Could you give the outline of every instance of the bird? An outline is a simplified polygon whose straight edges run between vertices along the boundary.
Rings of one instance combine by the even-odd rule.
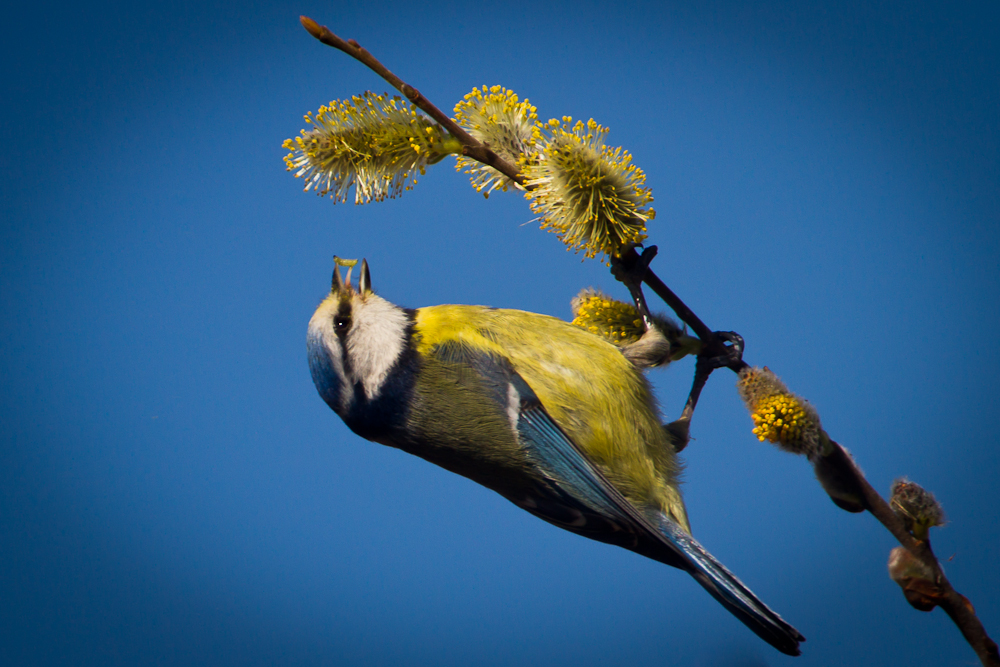
[[[310,371],[318,394],[355,434],[370,441],[403,450],[493,490],[523,510],[578,535],[621,547],[687,572],[741,622],[783,654],[800,655],[801,634],[768,607],[692,537],[679,485],[680,466],[669,431],[661,425],[659,411],[645,375],[620,349],[595,334],[552,316],[517,310],[470,305],[438,305],[408,310],[374,293],[367,261],[362,259],[357,287],[335,267],[330,289],[308,324],[307,348]]]

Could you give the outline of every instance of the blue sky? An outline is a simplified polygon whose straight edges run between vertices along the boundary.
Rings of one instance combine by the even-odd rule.
[[[840,512],[822,493],[806,462],[757,442],[729,375],[713,376],[695,419],[684,488],[695,536],[808,638],[800,658],[785,658],[753,636],[680,571],[552,528],[471,482],[352,435],[315,394],[305,359],[305,324],[330,284],[331,256],[368,257],[376,290],[401,306],[475,302],[569,316],[569,298],[590,284],[624,295],[600,264],[570,254],[534,223],[525,201],[514,193],[482,199],[445,160],[400,199],[357,208],[306,195],[283,167],[281,142],[302,128],[302,115],[331,100],[386,87],[373,73],[308,36],[297,22],[301,13],[362,44],[446,110],[474,86],[502,84],[531,99],[543,117],[593,118],[612,129],[607,141],[631,150],[657,200],[649,239],[661,248],[654,269],[711,327],[743,334],[749,363],[767,365],[818,408],[828,433],[851,449],[878,490],[905,474],[937,494],[951,521],[932,542],[955,587],[970,598],[994,639],[1000,635],[1000,484],[994,420],[1000,409],[1000,307],[1000,13],[995,3],[845,2],[470,5],[378,3],[49,3],[8,8],[2,32],[0,323],[0,651],[11,664],[596,665],[973,664],[976,658],[944,614],[911,611],[884,568],[893,540],[870,516]],[[652,375],[667,415],[680,411],[693,369],[688,361]]]

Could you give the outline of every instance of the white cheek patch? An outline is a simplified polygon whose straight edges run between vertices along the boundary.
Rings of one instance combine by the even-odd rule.
[[[389,373],[400,357],[405,344],[407,317],[404,311],[372,293],[367,293],[363,297],[355,296],[352,305],[352,324],[346,343],[352,379],[361,383],[369,400],[377,398]]]
[[[311,319],[308,327],[307,344],[311,355],[316,354],[326,357],[335,377],[327,378],[331,382],[339,382],[340,386],[339,396],[342,409],[346,412],[353,400],[353,393],[344,371],[340,341],[333,328],[333,318],[338,306],[336,301],[327,298],[318,308]]]

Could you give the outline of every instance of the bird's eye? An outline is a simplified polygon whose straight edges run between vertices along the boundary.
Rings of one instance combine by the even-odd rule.
[[[334,321],[335,330],[339,333],[343,333],[347,331],[350,325],[351,321],[349,317],[341,316],[335,316]]]

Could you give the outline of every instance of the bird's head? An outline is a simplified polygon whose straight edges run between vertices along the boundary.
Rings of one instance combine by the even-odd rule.
[[[353,267],[357,262],[336,258],[330,293],[319,306],[310,320],[307,341],[310,367],[313,379],[320,394],[332,409],[343,417],[355,400],[372,400],[378,397],[386,378],[404,350],[409,322],[407,312],[372,292],[369,268],[365,260],[361,261],[359,281],[356,289],[350,282],[352,267],[348,271],[346,279],[341,276],[340,266]]]

